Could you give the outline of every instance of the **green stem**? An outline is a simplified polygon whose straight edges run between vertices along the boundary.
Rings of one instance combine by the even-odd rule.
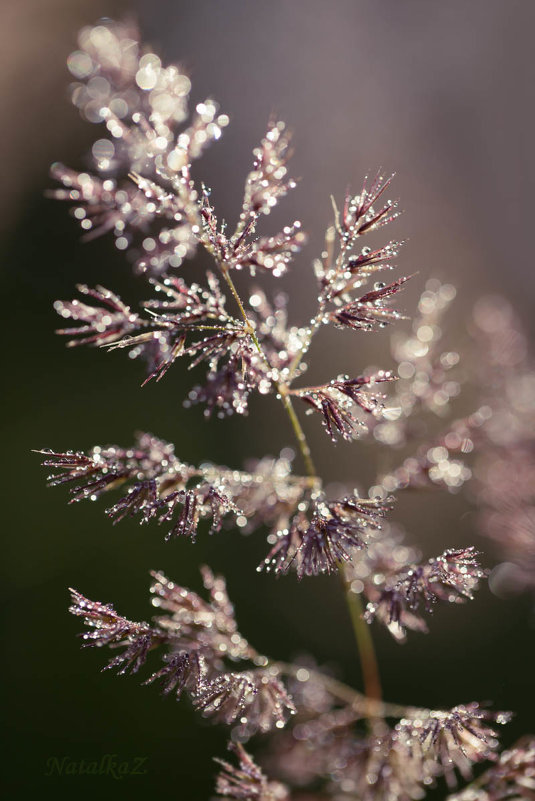
[[[361,709],[367,714],[374,717],[408,717],[417,714],[420,710],[398,704],[386,703],[366,696],[334,678],[316,669],[306,666],[305,670],[312,676],[322,683],[328,692],[340,701],[356,709]],[[298,677],[299,671],[303,669],[303,666],[277,661],[269,663],[287,676]]]
[[[280,383],[275,383],[281,400],[290,420],[292,427],[300,448],[308,475],[313,478],[317,477],[316,470],[312,458],[310,449],[305,435],[293,406],[291,399],[288,394],[287,385]],[[228,270],[225,265],[220,265],[221,272],[238,306],[243,319],[254,343],[258,351],[269,368],[271,367],[265,355],[244,307],[235,285]]]
[[[251,337],[258,351],[262,356],[265,362],[269,365],[260,344],[253,326],[247,315],[246,311],[243,305],[234,283],[226,266],[223,263],[220,267],[222,274],[238,306],[243,319],[246,325],[247,331]]]
[[[352,590],[346,576],[344,567],[340,564],[340,574],[344,587],[347,605],[350,615],[357,644],[363,677],[364,690],[367,698],[373,701],[380,702],[382,698],[382,689],[376,654],[369,627],[363,618],[363,609],[360,596]]]
[[[290,384],[295,376],[295,373],[301,361],[309,349],[313,338],[320,326],[322,322],[324,310],[323,309],[323,305],[321,305],[320,309],[311,323],[308,339],[300,350],[295,356],[290,365],[288,371],[287,383]]]
[[[376,704],[381,702],[382,690],[377,658],[373,642],[368,625],[363,618],[363,609],[359,595],[352,591],[346,575],[344,565],[340,564],[339,569],[344,589],[345,596],[358,649],[362,672],[365,696],[370,702],[374,702],[374,706],[368,708],[370,718],[376,717],[380,713]],[[309,476],[313,478],[317,477],[309,446],[291,401],[287,391],[280,392],[282,401],[292,424]]]
[[[312,457],[310,448],[303,430],[300,423],[285,385],[279,384],[277,387],[281,400],[289,418],[301,452],[308,476],[312,478],[317,478],[317,472]]]
[[[368,626],[362,617],[363,611],[359,596],[351,590],[343,565],[339,565],[340,573],[343,583],[347,602],[359,653],[362,669],[364,686],[366,698],[374,703],[375,713],[370,706],[369,711],[370,718],[377,716],[377,703],[381,701],[382,694],[376,654]],[[304,461],[308,476],[314,479],[318,477],[306,437],[292,403],[287,384],[276,383],[279,396],[288,415]],[[266,364],[270,367],[269,362],[260,344],[227,268],[224,264],[219,264],[222,274],[236,302],[249,333],[256,347]]]

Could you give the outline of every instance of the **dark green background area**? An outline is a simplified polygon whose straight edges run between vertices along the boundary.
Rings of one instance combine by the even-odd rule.
[[[163,543],[163,530],[126,521],[114,528],[103,514],[104,501],[67,506],[64,489],[45,490],[45,474],[31,448],[83,449],[95,444],[129,444],[135,430],[147,430],[174,442],[180,458],[192,462],[211,460],[239,467],[246,458],[276,452],[291,442],[291,432],[274,398],[253,399],[248,418],[205,422],[201,409],[183,410],[182,399],[196,378],[177,365],[162,382],[140,389],[142,367],[119,353],[67,349],[53,332],[58,323],[51,302],[72,297],[75,282],[103,283],[134,302],[144,290],[108,237],[83,245],[65,207],[43,198],[49,162],[60,159],[80,169],[97,128],[82,124],[67,102],[64,59],[73,47],[77,28],[103,15],[135,14],[145,35],[169,61],[182,60],[192,74],[194,102],[212,94],[231,117],[231,127],[195,169],[212,187],[219,214],[235,220],[250,153],[274,110],[294,129],[294,173],[302,178],[298,188],[264,229],[301,217],[311,241],[282,285],[291,294],[293,319],[303,323],[313,311],[314,287],[309,263],[319,251],[330,212],[329,193],[340,195],[377,164],[399,172],[395,190],[407,212],[391,235],[411,238],[400,261],[403,272],[420,272],[402,301],[409,313],[427,277],[436,276],[460,287],[447,332],[452,346],[462,349],[469,309],[478,295],[500,292],[513,302],[526,325],[530,324],[535,283],[532,261],[533,177],[532,35],[535,13],[531,0],[425,3],[416,1],[226,0],[73,3],[69,0],[27,0],[0,11],[0,37],[6,59],[2,80],[2,253],[4,394],[2,444],[4,506],[3,657],[7,736],[1,776],[11,788],[9,797],[146,798],[149,793],[176,799],[208,799],[214,786],[212,756],[225,754],[225,731],[201,721],[185,703],[177,704],[133,679],[100,672],[106,654],[78,647],[79,622],[67,614],[67,586],[109,603],[134,620],[150,616],[148,569],[162,569],[179,583],[200,590],[199,563],[225,573],[242,632],[261,651],[285,660],[304,652],[338,669],[340,677],[359,688],[361,679],[349,622],[337,579],[275,580],[254,570],[266,551],[264,532],[245,537],[232,531],[190,542]],[[374,627],[386,697],[394,701],[439,708],[473,700],[488,701],[517,715],[504,732],[505,743],[534,728],[533,605],[527,596],[499,601],[484,587],[467,607],[438,608],[426,637],[415,634],[401,647]],[[476,535],[473,509],[462,498],[436,493],[402,497],[394,514],[428,557],[454,545],[476,544],[490,567],[500,558],[497,549]],[[320,380],[375,364],[389,368],[388,331],[371,337],[331,332],[314,345],[312,375]],[[365,444],[331,446],[316,420],[305,420],[317,461],[326,479],[368,485],[384,456]],[[119,762],[147,756],[147,776],[46,777],[48,759],[98,760],[115,753]],[[191,279],[208,264],[201,256],[185,273]]]

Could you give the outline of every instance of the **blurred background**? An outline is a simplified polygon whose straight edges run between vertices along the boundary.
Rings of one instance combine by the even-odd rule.
[[[225,573],[242,631],[259,650],[283,659],[307,652],[336,668],[340,677],[360,687],[360,674],[349,622],[336,579],[276,580],[254,572],[266,549],[263,533],[245,538],[231,531],[196,543],[163,542],[163,531],[126,522],[114,528],[103,516],[104,503],[67,506],[65,491],[44,489],[45,474],[31,448],[84,449],[94,444],[130,444],[135,430],[147,430],[174,442],[180,458],[193,463],[206,459],[239,467],[247,457],[279,452],[292,435],[274,399],[253,401],[249,417],[205,423],[201,409],[183,410],[181,403],[192,378],[177,366],[160,384],[140,389],[142,375],[121,353],[67,350],[54,333],[53,300],[72,298],[75,282],[102,283],[134,301],[143,289],[108,236],[85,245],[65,206],[44,198],[50,162],[58,160],[79,169],[96,133],[68,102],[66,57],[75,47],[78,28],[103,16],[132,16],[165,62],[179,61],[191,72],[194,102],[212,95],[232,120],[221,141],[210,149],[196,170],[211,187],[218,214],[234,221],[251,155],[273,111],[294,131],[293,174],[302,180],[264,229],[275,232],[280,221],[302,220],[311,240],[283,285],[292,296],[295,322],[305,322],[313,310],[315,290],[309,263],[320,250],[331,212],[329,194],[341,197],[348,183],[356,190],[367,171],[396,171],[395,191],[405,212],[390,235],[409,240],[399,261],[401,273],[419,272],[401,301],[409,314],[427,278],[434,277],[456,284],[458,292],[447,335],[453,347],[461,348],[471,306],[480,294],[505,294],[533,336],[535,277],[532,262],[535,106],[533,102],[535,5],[529,0],[450,0],[446,3],[411,0],[197,0],[91,0],[21,0],[0,5],[0,42],[4,67],[0,73],[2,180],[0,226],[3,278],[4,354],[8,375],[3,416],[4,518],[4,708],[10,713],[3,779],[27,792],[52,792],[55,798],[145,797],[150,790],[178,798],[209,798],[213,784],[212,755],[225,755],[225,731],[205,724],[185,705],[160,698],[155,688],[140,688],[138,679],[99,673],[105,654],[81,649],[74,636],[81,625],[67,614],[67,585],[107,602],[134,620],[149,617],[148,569],[162,569],[179,583],[199,590],[198,564],[205,562]],[[473,700],[490,700],[517,715],[503,736],[506,744],[533,728],[533,603],[526,595],[501,601],[484,588],[470,605],[437,610],[428,637],[413,634],[405,646],[397,646],[384,631],[374,630],[386,696],[391,700],[438,708]],[[455,545],[474,544],[484,550],[486,565],[493,566],[498,553],[475,532],[473,509],[461,497],[438,494],[402,498],[394,514],[427,557]],[[315,345],[313,375],[322,380],[374,364],[389,368],[388,330],[375,336],[328,334]],[[331,445],[316,419],[306,425],[324,477],[366,488],[377,470],[377,453],[368,446]],[[146,756],[146,777],[45,777],[49,757],[98,760],[106,753],[125,760]]]

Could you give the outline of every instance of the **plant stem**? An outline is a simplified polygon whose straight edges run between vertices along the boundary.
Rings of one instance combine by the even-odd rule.
[[[364,690],[367,698],[374,701],[380,702],[382,697],[382,689],[377,659],[373,642],[368,624],[363,620],[363,609],[360,596],[352,591],[343,566],[340,565],[340,574],[344,587],[347,604],[351,619],[358,649],[363,677]]]
[[[377,716],[377,703],[381,701],[382,693],[377,661],[373,643],[368,626],[362,618],[363,611],[359,596],[351,590],[343,565],[339,564],[339,568],[344,588],[346,600],[357,644],[362,670],[365,695],[368,700],[375,703],[375,713],[369,708],[370,719]],[[278,393],[290,421],[301,452],[308,476],[314,479],[318,478],[307,439],[294,408],[290,397],[288,383],[276,382]],[[269,362],[263,350],[245,310],[240,297],[226,265],[219,263],[221,272],[236,302],[249,333],[256,347],[269,368]]]
[[[295,373],[301,361],[310,347],[313,338],[322,323],[323,317],[323,304],[320,304],[320,308],[314,319],[311,321],[310,332],[307,340],[298,353],[296,354],[289,367],[287,383],[290,384],[295,376]]]
[[[368,625],[363,618],[363,610],[360,596],[352,590],[346,576],[344,564],[340,563],[339,567],[340,575],[356,641],[361,665],[365,695],[369,700],[379,702],[382,697],[382,690],[377,658],[373,642]],[[280,392],[282,401],[292,424],[309,476],[313,478],[317,477],[308,442],[299,421],[286,387],[284,392]]]
[[[404,706],[399,704],[387,703],[365,696],[344,683],[314,668],[305,665],[305,670],[312,676],[322,683],[326,689],[331,695],[344,703],[357,709],[361,709],[368,715],[375,717],[408,717],[418,713],[418,709]],[[279,661],[269,663],[286,675],[296,677],[303,666]]]
[[[281,383],[275,383],[281,400],[290,420],[292,427],[300,448],[308,475],[312,478],[317,478],[317,473],[312,458],[310,449],[303,430],[296,414],[286,385]],[[269,368],[270,366],[259,342],[253,327],[248,317],[235,285],[225,265],[221,264],[220,268],[223,276],[238,306],[243,319],[257,349]]]
[[[285,385],[279,384],[277,387],[279,391],[280,398],[287,413],[299,446],[305,465],[307,473],[310,478],[317,478],[317,472],[312,457],[309,445],[294,408],[291,398]]]
[[[227,267],[222,263],[220,267],[222,274],[238,306],[243,319],[250,335],[258,351],[263,357],[266,362],[267,361],[257,337],[253,326],[248,317],[235,285],[231,277]]]

